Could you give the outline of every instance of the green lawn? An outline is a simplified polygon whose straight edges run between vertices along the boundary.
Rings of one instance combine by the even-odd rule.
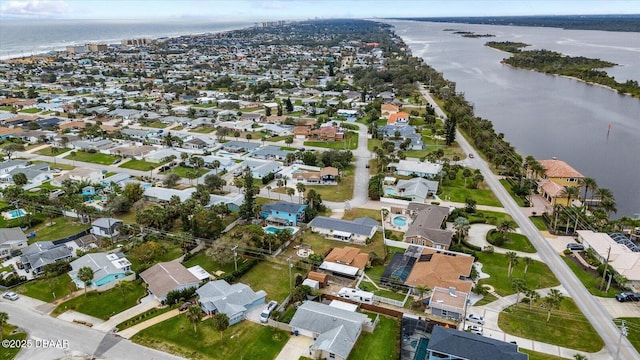
[[[561,360],[564,358],[556,356],[544,353],[534,351],[522,348],[518,348],[520,352],[525,353],[529,355],[529,360]]]
[[[591,294],[595,296],[612,298],[621,291],[614,285],[611,286],[608,292],[600,290],[601,277],[592,275],[584,270],[571,259],[566,256],[561,256],[564,261]]]
[[[157,163],[140,160],[133,159],[126,162],[118,167],[137,170],[144,171],[149,171],[163,164],[161,163]]]
[[[40,112],[41,110],[37,108],[27,108],[29,109],[25,109],[18,111],[21,113],[35,114]]]
[[[105,165],[111,165],[118,158],[114,156],[100,153],[96,153],[92,154],[87,152],[79,151],[75,151],[75,155],[71,154],[66,156],[65,159],[73,160],[77,161],[93,163]]]
[[[289,277],[289,273],[286,265],[279,264],[266,261],[261,261],[253,268],[239,279],[238,282],[249,285],[254,291],[263,290],[267,293],[267,298],[281,302],[289,293],[290,288]],[[294,267],[291,269],[293,279],[296,273],[302,273],[303,271]]]
[[[397,359],[399,354],[397,353],[399,344],[396,343],[396,335],[398,331],[399,324],[397,319],[380,316],[378,324],[373,333],[362,332],[349,357],[350,360],[392,360]]]
[[[441,199],[464,203],[468,197],[477,201],[477,205],[482,205],[502,207],[503,206],[484,182],[480,184],[478,189],[472,189],[465,187],[465,180],[462,175],[462,170],[460,170],[456,179],[452,181],[447,179],[440,188],[438,195]],[[470,184],[472,180],[467,178],[467,184]]]
[[[342,150],[353,150],[357,149],[358,145],[358,140],[359,134],[354,132],[347,132],[344,141],[305,141],[303,144],[306,146],[320,147],[324,148]]]
[[[500,180],[499,180],[502,185],[508,192],[511,196],[514,201],[518,204],[518,206],[524,207],[525,205],[524,200],[519,196],[515,195],[515,193],[513,192],[511,183],[506,179],[502,179]]]
[[[487,295],[483,295],[483,298],[474,304],[474,306],[482,306],[490,303],[499,299],[493,295],[489,293],[485,294]]]
[[[61,274],[59,276],[47,279],[44,278],[30,281],[13,289],[14,292],[21,294],[47,302],[51,302],[54,300],[62,298],[70,294],[71,290],[75,292],[76,288],[71,279],[67,274]]]
[[[41,163],[45,163],[49,164],[51,168],[59,168],[63,170],[71,170],[75,169],[75,166],[66,164],[55,163],[51,162],[43,161],[38,160],[33,162],[35,164]]]
[[[158,262],[166,262],[175,260],[183,254],[182,250],[178,244],[165,240],[159,240],[155,241],[164,249],[159,255],[152,259],[149,265],[154,264]],[[133,272],[139,272],[139,269],[145,268],[145,269],[149,266],[143,266],[139,259],[132,255],[128,255],[127,258],[131,263],[131,268]],[[130,254],[133,252],[131,251],[126,254]]]
[[[276,136],[272,137],[268,137],[266,140],[266,141],[271,142],[278,142],[286,139],[290,136]]]
[[[538,300],[529,311],[529,305],[523,304],[517,307],[512,306],[502,311],[499,316],[498,325],[503,331],[509,334],[581,351],[590,352],[596,352],[603,348],[604,344],[599,335],[570,298],[565,298],[562,302],[560,308],[552,311],[549,323],[546,322],[548,311],[541,307],[543,300]]]
[[[147,122],[141,123],[142,126],[147,127],[162,129],[166,128],[169,125],[159,121],[150,121],[152,122]]]
[[[51,220],[54,225],[49,225],[49,220],[47,219],[42,223],[29,230],[29,232],[35,232],[36,236],[29,241],[31,242],[61,239],[76,234],[91,227],[86,224],[82,224],[75,219],[67,217],[58,217]]]
[[[483,264],[483,272],[488,273],[490,278],[480,280],[478,284],[485,284],[492,285],[495,289],[496,293],[502,296],[506,296],[514,293],[507,275],[508,267],[508,261],[505,255],[496,253],[492,254],[477,252],[478,261]],[[560,285],[559,281],[554,276],[546,264],[536,261],[528,267],[526,278],[524,275],[524,263],[520,260],[513,270],[512,278],[525,278],[528,288],[536,289],[552,287]]]
[[[177,166],[172,168],[171,172],[174,173],[183,178],[189,178],[188,174],[195,174],[194,179],[203,175],[209,172],[211,170],[202,168],[198,169],[194,169],[180,166]]]
[[[529,218],[539,231],[546,231],[549,229],[548,228],[542,216],[531,216]]]
[[[132,307],[136,305],[138,300],[146,294],[146,290],[141,281],[127,282],[123,281],[124,291],[116,288],[103,292],[89,291],[86,296],[82,295],[69,300],[62,303],[52,311],[52,315],[57,316],[68,310],[73,310],[101,319],[107,320],[112,316]]]
[[[207,271],[212,274],[220,270],[226,273],[233,272],[235,265],[233,261],[232,261],[227,264],[221,265],[217,262],[211,258],[206,255],[205,251],[200,251],[188,260],[183,262],[183,265],[188,268],[197,265],[199,265]],[[241,261],[242,259],[237,260]]]
[[[18,328],[15,326],[8,324],[3,324],[2,328],[0,329],[3,333],[3,339],[8,340],[25,340],[27,335],[26,333],[22,332],[16,332]],[[14,347],[8,347],[3,346],[0,352],[0,360],[11,360],[15,358],[22,348],[18,346]]]
[[[126,329],[160,315],[165,313],[171,310],[176,307],[165,306],[161,308],[153,308],[144,312],[117,325],[116,328],[120,331]]]
[[[377,291],[374,285],[367,281],[362,281],[359,286],[360,290],[372,292],[378,296],[396,300],[400,301],[404,301],[406,294],[401,293],[383,289]]]
[[[508,233],[507,238],[504,243],[499,247],[511,250],[524,252],[529,253],[535,253],[536,250],[531,243],[528,238],[524,235],[516,233]],[[487,241],[502,237],[502,234],[496,231],[489,231],[487,234]]]
[[[306,185],[306,191],[313,189],[320,195],[322,200],[329,201],[339,202],[352,199],[353,198],[354,176],[354,165],[349,165],[342,173],[347,175],[346,177],[342,177],[340,182],[336,185]]]
[[[233,359],[274,359],[289,339],[289,333],[253,323],[246,320],[232,326],[223,332],[224,342],[221,342],[220,333],[212,328],[212,320],[208,319],[199,324],[195,333],[193,326],[187,319],[186,315],[182,314],[141,331],[133,337],[132,341],[145,346],[168,352],[191,359],[218,359],[222,360]]]
[[[70,150],[71,149],[65,148],[57,148],[47,147],[34,152],[37,154],[47,156],[56,156],[60,154],[64,153]],[[54,151],[52,153],[52,150],[56,150]]]
[[[359,208],[353,208],[344,212],[343,219],[348,220],[352,220],[356,218],[363,217],[368,217],[381,222],[381,213],[379,210]]]
[[[210,133],[216,130],[216,128],[215,127],[207,126],[201,126],[194,129],[188,131],[190,132],[197,133]]]
[[[640,351],[640,331],[636,330],[640,328],[640,318],[636,317],[637,318],[618,318],[614,320],[616,320],[616,324],[620,324],[620,320],[624,320],[627,327],[629,331],[628,332],[627,338],[636,350]]]
[[[464,217],[466,217],[471,223],[478,222],[482,222],[493,225],[497,225],[503,220],[513,221],[513,219],[510,215],[506,213],[489,211],[483,210],[477,210],[472,214],[464,213]]]

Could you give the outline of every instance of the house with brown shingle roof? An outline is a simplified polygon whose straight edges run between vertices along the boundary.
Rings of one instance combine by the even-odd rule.
[[[411,208],[420,210],[410,211],[413,220],[405,233],[403,241],[413,244],[432,247],[439,249],[448,249],[451,243],[453,232],[442,228],[442,226],[448,217],[449,213],[449,208],[433,205],[410,203],[415,205]]]
[[[140,273],[140,277],[147,283],[149,292],[160,301],[165,300],[167,295],[170,291],[187,289],[188,288],[197,288],[199,284],[199,280],[185,267],[179,261],[172,261],[170,262],[159,263]]]
[[[360,249],[348,246],[342,248],[333,248],[331,252],[326,256],[325,261],[330,262],[351,266],[363,270],[369,262],[369,254],[360,252]]]
[[[436,249],[424,248],[415,262],[404,284],[413,288],[420,286],[425,286],[432,290],[438,287],[447,289],[453,287],[457,290],[468,294],[471,290],[473,283],[469,278],[474,260],[472,256],[466,254],[446,251],[440,251]]]

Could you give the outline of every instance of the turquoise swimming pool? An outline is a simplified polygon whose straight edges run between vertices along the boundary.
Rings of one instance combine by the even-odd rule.
[[[404,216],[397,216],[393,218],[393,223],[397,226],[406,226],[407,222],[407,218]]]
[[[289,232],[294,233],[295,231],[295,229],[290,227],[284,228],[279,228],[271,226],[264,228],[265,232],[270,233],[276,233],[277,231],[285,229],[289,230]]]
[[[8,213],[11,219],[13,219],[21,217],[27,214],[26,213],[24,210],[25,209],[19,209],[15,210],[12,210],[8,211]]]
[[[396,189],[390,188],[386,188],[385,190],[385,194],[387,195],[396,196],[397,194],[395,190]]]

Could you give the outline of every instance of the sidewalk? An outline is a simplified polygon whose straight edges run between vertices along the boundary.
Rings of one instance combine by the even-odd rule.
[[[180,313],[178,309],[175,309],[160,315],[126,329],[120,332],[117,332],[117,335],[127,339],[130,339],[134,335],[140,331],[159,323],[166,320],[179,315]]]
[[[122,322],[145,312],[160,305],[158,301],[154,299],[152,295],[148,295],[148,296],[142,299],[140,304],[123,311],[113,316],[108,320],[93,327],[95,329],[106,332],[109,332]]]

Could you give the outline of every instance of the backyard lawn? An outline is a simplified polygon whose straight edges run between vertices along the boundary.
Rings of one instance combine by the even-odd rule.
[[[209,172],[211,170],[209,169],[200,168],[198,169],[179,166],[176,166],[171,169],[171,173],[174,173],[183,178],[187,178],[191,177],[189,175],[194,179],[203,175]]]
[[[70,151],[70,149],[66,148],[57,148],[47,147],[34,152],[37,154],[47,156],[56,156],[63,153]]]
[[[69,276],[65,273],[53,278],[42,278],[28,282],[24,284],[20,285],[12,290],[18,293],[47,302],[51,302],[54,300],[62,298],[70,294],[71,290],[75,292],[76,288]]]
[[[127,258],[131,263],[131,267],[132,271],[137,272],[141,269],[145,269],[149,266],[158,262],[166,262],[175,260],[184,254],[179,244],[166,240],[158,240],[156,242],[162,250],[162,251],[157,252],[155,256],[148,262],[150,263],[145,266],[141,262],[136,256],[132,256],[136,248],[131,249],[127,254]]]
[[[150,171],[150,170],[160,166],[163,163],[147,162],[149,161],[139,160],[134,159],[126,162],[119,166],[120,168],[124,168],[137,170],[144,171]]]
[[[491,254],[479,252],[476,252],[477,257],[477,261],[483,264],[482,271],[489,274],[490,278],[482,279],[477,283],[492,285],[495,289],[496,293],[502,296],[506,296],[514,293],[507,275],[508,267],[508,261],[505,255],[496,253]],[[528,287],[532,289],[536,289],[552,287],[560,285],[560,284],[546,264],[535,260],[528,268],[526,278],[524,275],[524,265],[522,259],[518,259],[520,260],[513,270],[512,278],[524,278]]]
[[[596,352],[603,348],[604,343],[596,331],[570,298],[565,298],[562,302],[559,309],[552,311],[550,321],[546,322],[548,311],[541,307],[543,303],[542,299],[535,302],[531,311],[528,304],[521,304],[517,307],[512,306],[502,311],[499,316],[498,325],[503,331],[509,334],[560,346],[587,352]]]
[[[354,165],[350,165],[342,172],[347,176],[341,178],[341,181],[336,185],[306,185],[306,193],[313,188],[319,195],[320,193],[322,201],[328,201],[339,202],[349,200],[353,198],[354,178]]]
[[[112,165],[117,158],[117,157],[110,155],[99,153],[90,153],[82,151],[75,151],[66,156],[65,159],[73,160],[76,161],[93,163],[105,165]]]
[[[357,208],[353,208],[349,210],[345,210],[344,214],[342,218],[345,220],[352,220],[356,218],[364,217],[368,217],[381,222],[381,213],[379,210],[371,209]]]
[[[349,131],[346,134],[344,141],[303,141],[305,146],[319,147],[331,149],[342,150],[353,150],[357,149],[358,145],[358,133]]]
[[[238,282],[249,285],[254,291],[263,290],[267,293],[267,299],[271,299],[280,302],[288,296],[290,290],[289,273],[286,264],[280,264],[267,261],[260,261],[257,265],[239,279]],[[304,271],[294,267],[291,269],[293,279],[296,274]]]
[[[528,238],[524,235],[516,233],[508,233],[506,238],[503,244],[499,246],[501,248],[529,253],[535,253],[536,250],[531,243]],[[496,239],[502,237],[502,234],[496,231],[489,231],[486,236],[487,240],[491,243]]]
[[[394,318],[390,318],[380,315],[379,322],[373,333],[362,332],[349,357],[350,360],[392,360],[398,358],[398,344],[396,344],[396,336],[399,325],[398,320]]]
[[[29,232],[35,232],[36,236],[29,241],[30,243],[38,241],[53,240],[63,239],[63,238],[74,235],[91,227],[90,225],[81,223],[70,217],[59,217],[52,219],[52,225],[48,225],[50,221],[47,219],[42,223],[30,229]]]
[[[440,188],[438,195],[441,199],[451,201],[464,203],[468,197],[469,198],[476,200],[478,205],[482,205],[502,207],[503,206],[484,182],[480,183],[478,189],[470,189],[465,186],[465,180],[462,175],[462,170],[460,170],[455,180],[446,180]],[[472,179],[470,178],[466,180],[467,184],[471,183]]]
[[[220,332],[213,330],[212,319],[207,319],[199,324],[195,333],[193,325],[187,320],[186,315],[182,314],[159,323],[136,334],[132,339],[136,343],[191,359],[218,359],[222,360],[233,359],[272,359],[276,357],[289,339],[290,333],[259,325],[246,320],[230,327],[223,332],[224,342],[220,341]]]
[[[600,285],[602,278],[601,276],[596,276],[584,270],[577,264],[571,259],[567,256],[561,256],[564,261],[591,294],[595,296],[613,298],[620,291],[613,283],[608,292],[600,290]]]
[[[215,127],[209,126],[201,126],[194,129],[188,131],[190,132],[197,133],[210,133],[216,130]]]
[[[60,304],[53,310],[52,315],[57,316],[68,310],[73,310],[101,319],[107,320],[112,316],[132,307],[136,305],[138,300],[146,294],[146,290],[140,281],[128,282],[124,281],[120,283],[124,286],[124,289],[114,288],[105,292],[89,291],[86,296],[81,295]]]
[[[206,251],[200,251],[188,260],[183,262],[183,265],[188,268],[196,265],[200,266],[213,275],[217,271],[221,270],[227,273],[233,272],[235,265],[233,261],[231,261],[227,264],[221,265],[216,261],[206,255]],[[238,258],[238,263],[242,262],[242,258]]]

